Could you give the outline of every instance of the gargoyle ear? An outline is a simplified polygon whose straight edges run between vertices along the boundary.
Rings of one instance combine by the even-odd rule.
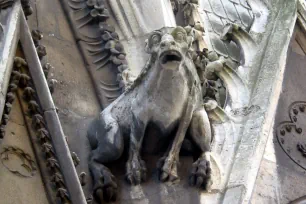
[[[145,41],[145,52],[149,54],[151,54],[152,53],[149,45],[149,41],[147,38]]]

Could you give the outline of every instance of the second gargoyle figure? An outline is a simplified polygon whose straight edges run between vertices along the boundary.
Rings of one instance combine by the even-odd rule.
[[[147,125],[152,123],[162,131],[160,137],[168,138],[173,130],[177,130],[173,141],[169,138],[168,142],[169,150],[165,156],[161,158],[159,167],[160,173],[159,177],[162,182],[178,180],[177,167],[181,146],[187,132],[191,139],[202,152],[191,168],[190,183],[195,186],[205,188],[211,185],[210,153],[211,139],[211,128],[207,113],[204,108],[203,93],[199,76],[189,53],[191,44],[185,29],[181,27],[175,28],[165,28],[153,32],[147,42],[146,51],[151,55],[147,63],[138,77],[134,82],[120,97],[107,107],[91,125],[88,131],[88,137],[92,150],[90,157],[89,165],[94,181],[94,197],[99,201],[111,201],[116,199],[117,191],[117,185],[112,174],[105,164],[120,158],[125,148],[129,148],[129,156],[126,165],[126,173],[127,181],[132,184],[138,184],[146,179],[146,166],[141,157],[140,152]]]

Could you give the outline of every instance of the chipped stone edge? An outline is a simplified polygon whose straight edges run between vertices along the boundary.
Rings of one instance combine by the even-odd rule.
[[[16,2],[13,6],[11,11],[9,15],[9,19],[6,27],[4,27],[8,29],[5,32],[5,37],[2,39],[4,43],[3,50],[0,54],[0,70],[2,70],[4,75],[3,80],[0,85],[0,117],[1,115],[2,117],[5,104],[5,98],[7,91],[11,74],[15,55],[18,43],[18,38],[20,30],[20,20],[19,22],[20,12],[21,6],[19,2]]]
[[[244,126],[242,139],[238,149],[236,155],[226,191],[223,199],[223,203],[229,203],[233,204],[244,203],[250,203],[257,176],[267,141],[268,134],[273,127],[275,114],[280,94],[281,93],[288,48],[293,31],[297,16],[297,12],[289,14],[292,21],[289,28],[282,27],[281,20],[277,14],[277,16],[273,26],[273,29],[268,42],[266,43],[270,44],[264,52],[260,67],[260,72],[258,76],[251,104],[258,103],[259,100],[267,102],[262,113],[261,117],[254,115],[254,117],[249,117]],[[284,39],[280,52],[280,56],[276,58],[265,58],[265,55],[270,52],[275,52],[277,41],[279,38]],[[272,85],[263,89],[263,85],[268,83]],[[281,12],[281,9],[284,9],[284,5],[281,5],[278,14]],[[267,89],[271,91],[266,95],[261,95],[266,92]],[[264,70],[271,68],[273,67],[270,72],[265,72]],[[292,6],[296,5],[294,0]]]
[[[22,10],[19,11],[21,12],[20,19],[20,32],[22,33],[20,36],[20,41],[23,48],[27,52],[24,52],[26,60],[36,89],[38,93],[38,97],[44,112],[45,119],[52,138],[53,147],[54,147],[61,169],[71,200],[73,204],[86,204],[86,200],[72,159],[68,145],[66,141],[64,133],[59,119],[54,105],[52,97],[49,90],[47,82],[44,76],[43,70],[40,63],[32,38],[31,33],[27,24],[25,16]]]
[[[298,16],[297,21],[302,29],[304,33],[305,32],[306,34],[306,4],[303,0],[299,0],[298,3],[297,8],[298,12]]]

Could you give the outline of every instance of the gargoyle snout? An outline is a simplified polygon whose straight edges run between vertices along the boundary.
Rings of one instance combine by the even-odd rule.
[[[173,37],[171,36],[173,35],[165,35],[165,37],[164,35],[160,44],[160,47],[164,49],[167,49],[171,47],[171,46],[175,46],[175,41]]]

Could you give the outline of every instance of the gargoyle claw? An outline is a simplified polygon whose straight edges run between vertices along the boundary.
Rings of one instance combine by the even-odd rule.
[[[177,171],[177,162],[173,160],[169,159],[166,157],[162,157],[158,162],[159,176],[160,181],[165,182],[174,182],[178,180],[179,179]]]
[[[134,159],[132,160],[127,162],[126,175],[126,179],[129,184],[133,185],[137,185],[146,180],[147,172],[146,166],[144,161],[140,159]]]
[[[104,199],[103,196],[103,191],[100,187],[98,190],[97,188],[95,195],[98,199],[99,200],[101,201],[101,204]]]
[[[108,170],[104,169],[106,170],[103,170],[101,178],[100,177],[99,182],[96,183],[94,189],[94,195],[96,199],[97,200],[101,203],[103,203],[103,201],[110,202],[116,201],[117,195],[117,189],[118,187],[115,181],[114,181],[115,179],[113,175]]]
[[[190,185],[199,188],[207,189],[212,185],[211,174],[210,162],[208,161],[204,158],[200,158],[194,163],[192,168],[191,173],[189,180],[190,181]]]

